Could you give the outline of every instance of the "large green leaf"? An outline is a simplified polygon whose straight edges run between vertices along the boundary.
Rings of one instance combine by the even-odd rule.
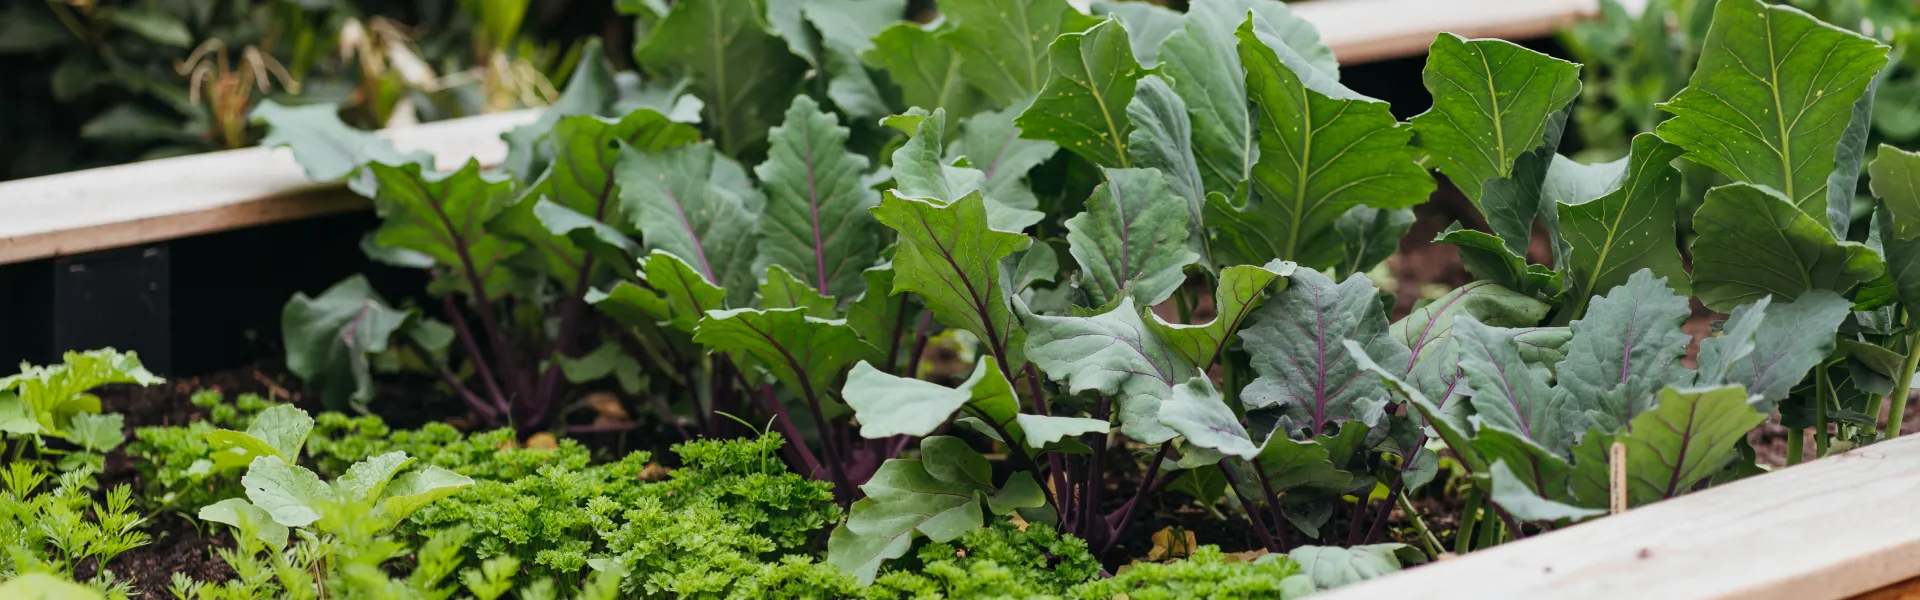
[[[611,237],[622,238],[619,230],[633,227],[619,200],[619,188],[614,171],[623,146],[647,152],[694,143],[700,134],[693,126],[670,121],[666,116],[652,109],[638,109],[615,121],[587,114],[560,118],[544,136],[552,145],[552,165],[523,195],[523,199],[508,211],[503,220],[524,223],[510,232],[563,264],[577,265],[559,279],[570,288],[585,252],[568,237],[569,232],[583,227],[593,229],[595,224],[608,224]],[[581,217],[574,224],[558,223],[551,217],[542,220],[537,200],[543,198]],[[607,242],[617,245],[627,240],[621,239]]]
[[[848,376],[843,391],[844,400],[853,410],[861,425],[860,433],[864,438],[875,439],[899,435],[926,436],[943,424],[955,413],[972,403],[988,404],[1007,399],[1018,400],[1011,384],[994,361],[978,361],[972,375],[957,387],[950,388],[922,380],[885,374],[865,362],[856,364]],[[970,414],[977,417],[985,413],[975,408]]]
[[[1881,203],[1875,222],[1888,267],[1888,276],[1894,285],[1901,302],[1909,306],[1920,306],[1920,153],[1905,152],[1884,144],[1877,149],[1875,159],[1868,165],[1871,192]]]
[[[1679,173],[1670,164],[1680,153],[1680,148],[1665,143],[1649,133],[1635,136],[1623,185],[1611,192],[1587,202],[1558,205],[1559,228],[1570,249],[1564,265],[1572,277],[1575,300],[1574,315],[1584,307],[1585,299],[1624,283],[1633,273],[1646,269],[1670,282],[1680,294],[1688,293],[1686,274],[1675,240],[1675,206],[1680,196]]]
[[[1686,297],[1675,294],[1665,281],[1644,269],[1633,274],[1626,283],[1593,300],[1584,317],[1569,324],[1573,334],[1565,359],[1557,369],[1559,384],[1574,395],[1576,409],[1588,412],[1602,429],[1613,432],[1650,408],[1658,389],[1681,378],[1684,372],[1680,363],[1692,338],[1680,329],[1691,314]]]
[[[847,305],[846,320],[859,336],[881,353],[883,364],[891,360],[910,344],[915,332],[914,318],[920,314],[918,306],[912,303],[905,294],[893,294],[895,274],[892,265],[890,263],[866,269],[863,274],[866,283],[864,292]]]
[[[1583,204],[1613,192],[1623,185],[1631,156],[1624,156],[1610,162],[1590,164],[1579,163],[1562,155],[1556,154],[1543,182],[1541,199],[1542,207],[1539,217],[1553,244],[1555,265],[1564,266],[1571,251],[1561,230],[1558,217],[1560,205]]]
[[[716,141],[730,156],[752,155],[765,141],[768,128],[777,123],[790,95],[809,71],[805,62],[790,52],[785,42],[770,30],[763,4],[754,0],[685,0],[676,3],[635,51],[635,62],[652,72],[691,77],[695,94],[705,103],[705,122],[714,129]]]
[[[1259,305],[1263,294],[1275,280],[1283,281],[1294,272],[1295,265],[1277,260],[1263,266],[1243,265],[1221,269],[1214,299],[1215,318],[1206,324],[1181,324],[1169,323],[1149,311],[1148,326],[1185,361],[1195,369],[1206,370],[1217,362],[1230,337],[1236,333],[1247,318]]]
[[[1692,248],[1693,290],[1707,308],[1724,313],[1767,294],[1790,300],[1809,290],[1822,289],[1844,294],[1858,284],[1872,280],[1886,270],[1880,256],[1861,243],[1836,241],[1823,221],[1800,211],[1785,197],[1771,189],[1740,183],[1710,189],[1693,220],[1697,235]]]
[[[869,164],[864,156],[846,150],[848,131],[834,115],[822,111],[810,97],[796,96],[783,124],[770,132],[771,145],[768,160],[754,169],[768,197],[766,215],[760,221],[761,247],[760,260],[801,275],[806,284],[826,295],[848,299],[865,287],[860,273],[877,259],[882,245],[869,209],[878,204],[879,194],[862,183]]]
[[[1129,297],[1122,297],[1110,311],[1087,317],[1063,317],[1036,315],[1027,310],[1023,301],[1015,301],[1027,331],[1027,356],[1049,377],[1064,384],[1071,394],[1094,390],[1118,400],[1115,419],[1128,437],[1146,443],[1160,443],[1174,437],[1174,432],[1159,422],[1158,412],[1161,404],[1170,397],[1173,386],[1186,381],[1195,372],[1170,346],[1153,334],[1141,319],[1139,306]]]
[[[1317,269],[1339,261],[1341,243],[1333,225],[1347,210],[1362,203],[1379,208],[1402,208],[1423,202],[1434,188],[1434,181],[1414,160],[1415,150],[1407,145],[1413,131],[1400,126],[1385,103],[1359,95],[1308,65],[1305,60],[1249,20],[1239,31],[1241,59],[1246,66],[1249,95],[1257,107],[1259,158],[1252,170],[1253,198],[1243,207],[1218,194],[1209,197],[1207,223],[1221,229],[1214,248],[1216,262],[1223,264],[1260,264],[1277,257]]]
[[[1472,407],[1481,420],[1483,435],[1487,428],[1501,429],[1555,452],[1565,451],[1585,428],[1586,417],[1574,404],[1573,395],[1564,389],[1553,387],[1544,368],[1532,369],[1522,357],[1511,335],[1479,323],[1468,314],[1455,319],[1451,336],[1458,348],[1459,366],[1467,380]]]
[[[955,116],[970,115],[983,101],[980,93],[961,78],[961,56],[939,41],[935,30],[914,22],[900,22],[889,27],[872,39],[873,47],[864,54],[865,59],[885,70],[892,82],[900,88],[904,106],[944,110]]]
[[[421,151],[402,153],[389,141],[371,132],[351,128],[338,118],[339,107],[331,104],[318,104],[301,106],[286,106],[264,99],[248,116],[253,122],[267,124],[267,134],[261,141],[262,148],[288,147],[309,178],[318,181],[336,180],[352,174],[368,163],[377,162],[393,165],[413,163],[432,165],[432,156]],[[356,191],[372,192],[356,181]]]
[[[1062,0],[945,0],[939,7],[943,14],[957,23],[955,28],[940,35],[940,39],[962,58],[959,68],[964,79],[1002,105],[1011,105],[1040,93],[1051,74],[1048,48],[1060,34],[1082,31],[1095,23],[1095,19],[1081,14]],[[1126,40],[1123,34],[1117,39],[1124,47]]]
[[[1541,145],[1519,155],[1506,175],[1482,181],[1478,205],[1488,224],[1488,228],[1502,241],[1506,254],[1525,258],[1530,248],[1534,224],[1542,211],[1553,210],[1556,206],[1545,201],[1544,186],[1563,133],[1568,110],[1563,109],[1549,115]]]
[[[1455,245],[1459,259],[1470,275],[1479,280],[1494,283],[1527,294],[1550,294],[1560,290],[1561,273],[1545,267],[1529,263],[1524,255],[1515,253],[1512,241],[1477,230],[1461,228],[1460,223],[1454,223],[1433,241]]]
[[[757,244],[747,243],[759,233],[759,210],[764,201],[754,190],[744,188],[734,178],[744,172],[730,159],[718,155],[712,145],[704,143],[652,152],[623,151],[617,167],[623,209],[641,232],[649,250],[661,250],[686,260],[705,281],[726,289],[730,300],[739,304],[750,297],[758,277],[754,268]]]
[[[1736,308],[1713,336],[1700,340],[1696,362],[1697,366],[1692,384],[1697,387],[1708,387],[1726,384],[1736,364],[1746,361],[1755,350],[1755,334],[1766,320],[1773,298],[1769,296],[1752,303]]]
[[[1108,167],[1127,167],[1131,165],[1126,147],[1133,125],[1125,109],[1133,100],[1136,81],[1147,72],[1136,61],[1129,45],[1126,30],[1120,21],[1109,19],[1084,31],[1061,34],[1048,48],[1053,69],[1038,97],[1016,120],[1023,137],[1052,141],[1098,165]]]
[[[618,100],[620,89],[608,59],[596,60],[580,60],[567,78],[567,84],[557,101],[541,110],[538,118],[533,122],[513,128],[502,134],[501,139],[507,143],[508,153],[500,167],[520,182],[530,183],[543,174],[550,164],[554,149],[550,139],[555,126],[566,117],[586,115],[606,115]],[[598,39],[590,39],[581,49],[582,57],[600,57],[605,54]],[[664,109],[657,112],[670,112]]]
[[[1432,400],[1436,409],[1445,408],[1448,414],[1463,417],[1469,412],[1465,397],[1468,387],[1460,372],[1457,348],[1450,336],[1456,318],[1468,316],[1486,325],[1505,328],[1502,332],[1514,338],[1518,350],[1525,352],[1535,348],[1529,336],[1541,329],[1534,327],[1552,307],[1531,297],[1491,282],[1477,281],[1458,288],[1431,302],[1417,306],[1404,318],[1390,325],[1389,334],[1409,351],[1404,363],[1391,364],[1396,376],[1405,378]]]
[[[1160,76],[1148,75],[1137,82],[1134,99],[1125,109],[1134,126],[1127,142],[1128,157],[1136,167],[1158,169],[1165,177],[1174,194],[1187,203],[1189,214],[1190,243],[1201,246],[1207,233],[1202,220],[1206,191],[1194,153],[1191,122],[1186,104]]]
[[[903,556],[911,546],[915,531],[935,542],[948,542],[984,525],[982,500],[992,489],[983,475],[991,475],[986,460],[956,438],[937,436],[922,440],[922,459],[893,459],[886,461],[867,483],[860,486],[867,497],[853,504],[847,520],[834,529],[829,539],[827,562],[865,582],[871,582],[884,561]]]
[[[1105,306],[1118,297],[1127,296],[1144,306],[1155,306],[1168,298],[1185,280],[1183,268],[1199,259],[1199,255],[1188,248],[1188,215],[1179,199],[1173,196],[1162,173],[1154,169],[1101,169],[1106,181],[1095,188],[1086,202],[1087,210],[1065,221],[1070,251],[1080,266],[1081,286],[1094,306]]]
[[[788,308],[767,310],[739,309],[708,312],[695,331],[693,341],[713,350],[752,357],[756,363],[764,365],[787,389],[798,391],[810,399],[824,399],[830,391],[832,383],[850,364],[874,352],[841,320],[828,320],[806,315],[805,309]]]
[[[1729,383],[1743,384],[1750,396],[1757,398],[1756,405],[1763,413],[1771,413],[1775,404],[1784,399],[1809,371],[1827,360],[1835,348],[1835,332],[1852,311],[1852,302],[1829,291],[1814,289],[1789,302],[1772,302],[1764,311],[1764,319],[1753,333],[1754,350],[1742,359],[1735,361],[1727,379]]]
[[[1197,0],[1189,4],[1183,28],[1163,41],[1157,69],[1185,102],[1193,129],[1192,142],[1205,192],[1231,196],[1236,203],[1245,199],[1235,194],[1236,187],[1251,178],[1251,170],[1259,156],[1255,120],[1250,108],[1246,71],[1242,66],[1237,29],[1249,20],[1250,11],[1275,32],[1279,40],[1317,70],[1337,79],[1339,73],[1332,51],[1322,43],[1312,24],[1295,16],[1284,3],[1267,0]]]
[[[1355,339],[1374,360],[1396,365],[1406,362],[1409,350],[1388,334],[1387,314],[1376,299],[1378,291],[1364,275],[1355,275],[1338,284],[1315,270],[1297,269],[1288,277],[1289,285],[1254,312],[1252,324],[1240,333],[1246,347],[1252,355],[1251,363],[1258,376],[1240,395],[1248,408],[1279,406],[1294,427],[1307,427],[1309,436],[1327,433],[1341,421],[1356,420],[1373,427],[1389,397],[1381,380],[1366,376],[1341,342]]]
[[[322,519],[328,506],[333,500],[332,490],[313,472],[297,465],[292,465],[278,456],[264,456],[254,459],[242,479],[249,500],[272,517],[275,522],[288,527],[304,527]]]
[[[383,530],[395,526],[412,514],[438,500],[452,495],[475,484],[471,478],[437,466],[430,466],[422,469],[400,474],[381,490],[376,503],[375,526]]]
[[[1734,180],[1775,189],[1822,229],[1828,228],[1827,182],[1835,167],[1836,148],[1848,126],[1853,108],[1873,77],[1886,64],[1887,47],[1860,35],[1826,24],[1795,8],[1752,0],[1724,0],[1718,3],[1697,65],[1686,88],[1660,108],[1675,115],[1656,129],[1662,138],[1686,149],[1689,160],[1714,168]]]
[[[1656,408],[1636,416],[1628,430],[1614,436],[1597,431],[1587,434],[1576,454],[1575,492],[1587,504],[1597,488],[1600,498],[1605,498],[1607,475],[1606,450],[1614,441],[1625,444],[1627,451],[1627,495],[1629,506],[1643,505],[1691,491],[1696,484],[1717,472],[1736,455],[1735,443],[1768,418],[1748,404],[1746,392],[1739,386],[1687,389],[1661,388]]]
[[[1471,472],[1483,472],[1487,464],[1472,444],[1473,424],[1465,415],[1447,410],[1447,406],[1438,401],[1431,400],[1419,387],[1413,385],[1400,375],[1402,371],[1396,363],[1393,367],[1383,366],[1371,358],[1364,347],[1358,341],[1346,340],[1341,343],[1364,377],[1375,377],[1383,386],[1404,398],[1455,454]]]
[[[1335,272],[1342,275],[1368,272],[1398,250],[1400,241],[1410,229],[1416,219],[1410,209],[1378,209],[1363,205],[1353,207],[1337,219],[1334,227],[1342,242],[1342,258],[1336,266]]]
[[[255,415],[245,432],[221,429],[207,433],[205,437],[210,449],[209,457],[218,470],[250,465],[254,459],[263,456],[275,456],[287,461],[297,461],[315,421],[304,411],[289,404],[279,404],[270,407]]]
[[[1411,119],[1419,147],[1424,148],[1452,183],[1477,202],[1480,198],[1483,181],[1512,175],[1516,159],[1540,146],[1549,134],[1549,118],[1579,94],[1579,65],[1541,54],[1503,40],[1491,39],[1470,40],[1443,32],[1430,46],[1422,81],[1435,100],[1432,109]]]
[[[1170,396],[1161,406],[1158,417],[1162,423],[1184,437],[1188,443],[1224,454],[1250,460],[1259,455],[1261,447],[1253,441],[1251,435],[1222,397],[1205,377],[1194,377],[1174,387]]]
[[[386,351],[391,337],[415,314],[411,311],[391,308],[372,288],[364,276],[355,275],[332,286],[316,298],[298,291],[284,306],[281,321],[288,369],[319,390],[325,403],[331,407],[343,407],[349,401],[363,404],[374,397],[368,356]]]
[[[1605,509],[1585,508],[1550,498],[1526,478],[1516,474],[1514,469],[1503,460],[1498,460],[1490,465],[1491,487],[1491,500],[1516,519],[1525,522],[1553,522],[1564,520],[1575,522],[1591,517],[1607,514]],[[1564,487],[1558,493],[1566,494]]]
[[[952,203],[898,197],[890,192],[873,212],[879,221],[899,233],[894,260],[894,292],[916,292],[942,324],[973,332],[1003,363],[1003,370],[1017,370],[1024,362],[1025,335],[1011,311],[1010,292],[1002,286],[1000,260],[1031,245],[1031,239],[1021,234],[990,229],[985,201],[979,193],[972,193]]]
[[[778,265],[768,266],[766,277],[759,286],[759,307],[765,309],[802,308],[807,316],[828,319],[836,317],[838,303],[835,298],[821,294],[788,270]]]
[[[1286,556],[1300,567],[1301,573],[1311,579],[1316,589],[1328,590],[1400,571],[1404,562],[1418,563],[1421,559],[1419,552],[1404,544],[1388,543],[1356,546],[1350,548],[1309,546],[1294,548]]]
[[[1025,181],[1029,171],[1054,156],[1060,148],[1054,142],[1022,138],[1022,130],[1015,126],[1015,121],[1028,105],[1022,102],[998,111],[982,111],[962,120],[961,137],[949,153],[956,149],[964,155],[970,167],[984,182],[981,187],[989,203],[990,219],[1000,228],[1008,230],[1023,229],[1028,223],[1021,222],[1019,228],[999,225],[1011,221],[1010,216],[995,216],[995,212],[1016,213],[1005,208],[1029,211],[1038,207],[1038,200]],[[960,169],[948,167],[963,177],[977,176]]]
[[[1164,40],[1184,25],[1184,15],[1167,7],[1143,1],[1099,1],[1090,2],[1089,9],[1090,14],[1123,20],[1128,26],[1130,44],[1137,61],[1144,66],[1152,67],[1157,61],[1158,52]]]
[[[375,202],[383,221],[374,239],[378,246],[415,251],[454,271],[450,280],[455,289],[489,298],[500,296],[513,279],[504,262],[526,248],[522,243],[491,233],[485,225],[508,208],[514,201],[512,181],[483,174],[479,161],[470,161],[453,173],[427,173],[418,163],[393,166],[376,162],[368,166],[378,186]],[[483,289],[474,291],[474,279]]]
[[[253,530],[256,538],[277,550],[284,549],[290,532],[287,527],[278,523],[265,511],[243,498],[228,498],[217,503],[202,507],[195,516],[201,521],[227,524],[241,531]]]

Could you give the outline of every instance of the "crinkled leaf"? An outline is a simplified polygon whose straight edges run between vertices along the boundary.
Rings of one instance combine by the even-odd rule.
[[[1429,399],[1419,388],[1407,382],[1400,374],[1400,369],[1384,367],[1373,360],[1357,341],[1347,340],[1342,343],[1363,375],[1377,377],[1385,387],[1397,393],[1418,411],[1427,425],[1433,427],[1438,435],[1471,472],[1483,472],[1487,464],[1472,446],[1472,425],[1465,417],[1445,410],[1445,406]]]
[[[1457,317],[1468,316],[1485,325],[1496,327],[1530,327],[1543,319],[1551,307],[1533,298],[1520,294],[1500,285],[1483,281],[1477,281],[1455,289],[1435,300],[1415,307],[1409,314],[1389,327],[1390,334],[1412,353],[1402,371],[1403,375],[1413,371],[1415,364],[1428,358],[1438,343],[1451,333]]]
[[[1148,307],[1165,301],[1185,280],[1183,268],[1200,257],[1187,247],[1188,213],[1168,189],[1165,178],[1155,169],[1102,169],[1106,181],[1095,188],[1086,202],[1087,211],[1065,221],[1070,250],[1080,266],[1081,285],[1094,306],[1103,306],[1124,295]]]
[[[1534,369],[1523,360],[1512,338],[1503,332],[1481,324],[1470,315],[1462,315],[1453,321],[1451,336],[1458,348],[1459,366],[1467,379],[1472,405],[1484,428],[1499,428],[1553,451],[1562,452],[1572,445],[1575,436],[1585,429],[1585,417],[1567,390],[1552,387],[1544,368]]]
[[[1247,318],[1259,305],[1264,291],[1277,279],[1284,290],[1286,278],[1294,273],[1295,265],[1275,259],[1264,266],[1242,265],[1221,269],[1214,299],[1215,319],[1205,324],[1180,324],[1168,323],[1156,314],[1149,313],[1148,324],[1157,336],[1192,367],[1203,370],[1211,367],[1218,359],[1229,338],[1236,333]]]
[[[1836,148],[1848,126],[1853,107],[1877,71],[1886,64],[1888,48],[1871,39],[1822,22],[1797,9],[1750,0],[1726,0],[1718,3],[1697,65],[1686,88],[1658,108],[1675,115],[1655,129],[1662,138],[1687,150],[1687,159],[1713,168],[1735,180],[1780,191],[1790,204],[1828,234],[1827,183],[1835,167]]]
[[[1026,354],[1041,370],[1075,394],[1094,389],[1118,400],[1118,409],[1114,418],[1128,437],[1146,443],[1160,443],[1174,437],[1174,432],[1161,424],[1158,417],[1159,405],[1171,396],[1173,386],[1189,379],[1194,369],[1179,358],[1173,349],[1148,329],[1131,297],[1123,297],[1111,310],[1089,317],[1060,317],[1032,314],[1021,300],[1015,305],[1028,332]]]
[[[288,369],[322,392],[322,400],[330,407],[342,407],[349,401],[362,404],[372,399],[373,389],[368,357],[387,350],[392,337],[415,313],[391,308],[372,288],[364,276],[355,275],[332,286],[316,298],[297,291],[284,307],[281,318]]]
[[[863,184],[862,177],[868,169],[867,158],[846,149],[849,132],[833,114],[822,111],[812,99],[796,95],[783,123],[768,134],[772,144],[766,161],[754,169],[768,197],[765,216],[760,221],[760,260],[802,275],[807,285],[831,297],[853,297],[865,286],[860,272],[877,260],[882,244],[868,210],[879,203],[879,194]]]
[[[1126,147],[1133,125],[1125,110],[1132,101],[1137,80],[1148,72],[1135,61],[1124,25],[1118,20],[1108,19],[1084,31],[1062,34],[1047,48],[1053,69],[1037,99],[1015,121],[1025,138],[1050,140],[1098,165],[1106,167],[1131,167]]]
[[[900,233],[894,260],[894,292],[916,292],[941,323],[972,332],[996,353],[1004,352],[1007,369],[1019,369],[1026,338],[1011,310],[1009,291],[1002,286],[1000,260],[1030,245],[1031,239],[1021,234],[990,229],[984,199],[976,192],[949,204],[924,200],[901,198],[889,193],[873,213],[880,222]]]
[[[1645,268],[1668,280],[1680,294],[1688,293],[1686,274],[1675,241],[1675,206],[1680,196],[1679,173],[1670,163],[1680,155],[1680,148],[1665,143],[1649,133],[1635,136],[1623,185],[1617,189],[1593,200],[1577,204],[1559,204],[1558,211],[1559,228],[1570,249],[1565,265],[1573,280],[1572,293],[1581,299],[1602,293],[1625,282],[1630,275]]]
[[[97,414],[82,412],[72,416],[66,432],[67,440],[88,450],[103,454],[114,449],[125,441],[123,416],[119,413]]]
[[[1082,31],[1095,23],[1096,19],[1081,14],[1062,0],[947,0],[938,7],[946,17],[955,21],[956,27],[940,35],[940,39],[962,58],[959,68],[963,78],[1002,105],[1010,105],[1040,93],[1051,72],[1048,48],[1061,34]],[[1123,34],[1117,40],[1125,47],[1126,40]]]
[[[1835,348],[1834,332],[1851,313],[1852,303],[1836,294],[1815,289],[1793,301],[1774,303],[1765,309],[1765,315],[1754,334],[1752,352],[1734,363],[1727,382],[1744,385],[1748,394],[1759,399],[1756,406],[1762,413],[1771,413],[1775,403],[1784,399],[1809,371],[1827,360]]]
[[[1580,66],[1497,39],[1469,39],[1443,32],[1431,45],[1422,79],[1435,100],[1432,109],[1411,119],[1419,147],[1424,148],[1452,183],[1478,203],[1483,181],[1512,175],[1516,159],[1540,146],[1549,134],[1551,116],[1567,105],[1581,91]]]
[[[1633,274],[1626,283],[1593,300],[1584,317],[1569,324],[1572,334],[1565,360],[1558,366],[1559,385],[1573,394],[1577,406],[1593,415],[1596,424],[1606,431],[1617,430],[1651,407],[1656,391],[1684,374],[1680,362],[1692,338],[1680,329],[1691,314],[1686,297],[1675,294],[1665,281],[1644,269]]]
[[[1397,365],[1408,360],[1408,349],[1388,334],[1387,315],[1376,298],[1378,291],[1363,275],[1355,275],[1338,284],[1316,271],[1298,268],[1289,277],[1289,285],[1254,312],[1252,324],[1241,332],[1258,377],[1240,394],[1247,407],[1279,406],[1296,427],[1306,427],[1310,436],[1327,431],[1330,424],[1377,415],[1388,400],[1387,388],[1377,379],[1364,376],[1342,341],[1357,340],[1374,360]]]
[[[1291,550],[1286,556],[1299,566],[1302,575],[1310,578],[1317,589],[1328,590],[1400,571],[1404,563],[1417,563],[1423,560],[1418,551],[1404,544],[1386,543],[1343,548],[1337,547],[1305,546]]]
[[[119,383],[147,386],[164,382],[143,367],[135,353],[108,348],[81,352],[67,351],[61,364],[37,367],[22,364],[22,372],[0,379],[0,391],[13,390],[14,410],[0,410],[0,423],[4,423],[7,431],[24,434],[48,434],[64,437],[75,415],[86,413],[97,414],[101,409],[100,398],[86,392],[98,386]],[[26,423],[31,418],[33,425]]]
[[[635,62],[653,72],[690,76],[694,93],[705,103],[705,122],[715,131],[717,143],[730,155],[752,154],[765,141],[768,128],[777,122],[794,89],[808,72],[807,64],[790,52],[784,40],[772,32],[762,3],[751,0],[686,0],[676,3],[635,51]]]
[[[639,272],[648,286],[663,295],[658,295],[635,286],[617,286],[603,302],[613,303],[602,307],[603,312],[619,306],[630,314],[655,314],[655,321],[664,321],[680,331],[692,333],[697,323],[708,311],[722,308],[727,294],[725,290],[714,285],[682,258],[665,250],[656,250],[641,259]]]
[[[1159,418],[1163,424],[1185,437],[1187,443],[1228,455],[1250,460],[1257,456],[1261,449],[1252,439],[1250,434],[1208,379],[1201,377],[1194,377],[1174,387],[1170,397],[1160,408]]]
[[[1414,160],[1415,150],[1407,144],[1413,133],[1390,114],[1388,104],[1357,94],[1317,70],[1250,20],[1239,29],[1241,59],[1246,66],[1249,95],[1256,107],[1259,158],[1251,170],[1253,197],[1243,206],[1217,194],[1209,197],[1206,223],[1221,230],[1212,251],[1220,264],[1260,264],[1277,257],[1318,269],[1339,262],[1341,244],[1333,224],[1349,209],[1362,203],[1379,208],[1403,208],[1423,202],[1434,188],[1434,181]]]
[[[759,231],[760,208],[764,201],[756,192],[733,180],[741,168],[729,158],[718,156],[712,145],[704,143],[652,152],[623,151],[615,172],[621,183],[621,202],[651,250],[663,250],[687,261],[704,280],[727,290],[730,302],[743,303],[750,296],[758,277],[753,267],[756,257],[756,244],[748,243]]]
[[[811,398],[825,397],[833,381],[850,365],[873,352],[842,320],[828,320],[807,316],[804,309],[735,309],[720,311],[709,310],[694,332],[694,341],[712,350],[750,356],[764,366],[790,390],[798,391]]]
[[[1766,319],[1773,297],[1767,296],[1751,304],[1743,305],[1735,309],[1716,335],[1700,340],[1693,385],[1705,387],[1729,384],[1728,378],[1735,364],[1746,361],[1755,349],[1755,334]]]
[[[1821,289],[1843,293],[1882,274],[1886,268],[1879,255],[1860,243],[1835,240],[1823,221],[1801,212],[1775,190],[1737,183],[1711,189],[1693,220],[1697,236],[1692,246],[1693,285],[1695,293],[1707,308],[1724,313],[1768,294],[1790,300],[1809,290]]]
[[[1020,230],[1038,219],[1038,200],[1025,181],[1030,170],[1057,154],[1059,146],[1050,141],[1021,138],[1021,130],[1013,123],[1030,103],[1022,102],[998,111],[982,111],[962,120],[961,137],[948,151],[949,155],[956,150],[964,154],[973,173],[964,169],[948,168],[960,178],[983,177],[982,190],[988,200],[990,221],[1003,230]]]

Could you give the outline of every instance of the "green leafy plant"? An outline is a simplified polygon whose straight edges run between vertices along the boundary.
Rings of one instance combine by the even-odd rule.
[[[115,487],[99,501],[92,496],[97,486],[92,471],[84,469],[59,474],[49,481],[50,474],[32,462],[13,461],[0,474],[0,546],[0,580],[14,580],[0,589],[38,588],[50,591],[76,588],[70,582],[64,585],[53,583],[50,573],[71,582],[82,567],[91,567],[93,575],[84,582],[89,589],[124,598],[131,590],[126,581],[118,581],[108,564],[117,556],[150,541],[139,529],[144,519],[132,508],[132,489],[125,485]]]
[[[125,440],[121,414],[102,414],[100,398],[88,392],[99,386],[118,383],[152,385],[164,381],[145,370],[135,354],[104,350],[65,353],[63,364],[39,367],[22,363],[20,373],[0,379],[0,432],[12,441],[9,462],[19,461],[28,447],[33,445],[37,456],[62,455],[62,471],[85,464],[99,470],[103,454],[121,445]],[[62,440],[86,451],[74,453],[48,447],[46,438]]]

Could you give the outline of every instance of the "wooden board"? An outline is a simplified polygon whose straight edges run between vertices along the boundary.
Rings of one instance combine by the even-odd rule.
[[[1813,600],[1852,597],[1920,575],[1920,452],[1920,436],[1908,436],[1623,513],[1316,596],[1316,600],[1420,599],[1705,599],[1716,598]]]
[[[367,201],[345,190],[341,185],[310,182],[287,149],[250,148],[135,163],[0,183],[0,264],[80,253],[367,208]],[[504,160],[507,148],[498,135],[511,128],[537,119],[537,111],[516,111],[387,130],[382,133],[403,150],[423,150],[434,154],[443,168],[451,168],[473,157],[490,166]]]
[[[1471,38],[1533,39],[1550,35],[1559,27],[1598,14],[1599,0],[1314,0],[1289,4],[1295,13],[1314,24],[1341,64],[1354,64],[1424,54],[1436,35],[1442,32],[1450,32]]]

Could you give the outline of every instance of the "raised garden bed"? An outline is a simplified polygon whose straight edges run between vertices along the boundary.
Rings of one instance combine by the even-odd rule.
[[[1791,8],[1727,0],[1675,43],[1702,49],[1656,131],[1631,136],[1617,162],[1578,162],[1560,154],[1575,128],[1603,125],[1580,95],[1582,67],[1519,44],[1351,20],[1380,15],[1481,34],[1519,34],[1591,11],[1575,4],[1509,5],[1504,22],[1462,24],[1399,2],[1196,2],[1187,15],[1144,4],[1094,4],[1092,18],[1050,0],[1017,20],[976,0],[944,2],[947,22],[865,23],[851,36],[828,4],[760,24],[749,0],[683,0],[671,6],[627,5],[646,34],[633,57],[652,79],[618,79],[602,60],[583,61],[556,109],[375,136],[344,127],[328,107],[262,110],[272,149],[200,161],[246,161],[265,170],[163,208],[50,219],[18,231],[20,260],[55,259],[54,346],[62,346],[62,311],[117,312],[88,329],[151,342],[138,312],[101,311],[99,302],[170,298],[138,260],[117,280],[108,247],[164,261],[181,235],[259,231],[368,206],[341,199],[349,189],[379,209],[334,234],[381,267],[291,295],[272,325],[249,333],[275,352],[242,371],[161,384],[128,355],[89,352],[5,381],[0,413],[17,481],[39,468],[131,482],[170,538],[129,556],[139,592],[157,590],[159,573],[188,568],[240,595],[319,587],[347,597],[377,588],[491,597],[508,589],[680,597],[1295,597],[1332,590],[1355,597],[1641,591],[1676,597],[1841,597],[1904,581],[1914,551],[1895,520],[1823,512],[1895,501],[1920,444],[1899,439],[1920,348],[1920,285],[1905,266],[1920,259],[1920,154],[1868,144],[1874,80],[1891,48]],[[1425,36],[1424,112],[1367,96],[1409,93],[1350,63],[1406,54]],[[1779,545],[1817,520],[1824,532],[1877,522],[1885,530],[1792,546],[1819,556],[1726,561],[1723,554]],[[73,546],[43,527],[4,566],[24,573]],[[1772,70],[1742,69],[1756,27],[1807,42],[1769,50]],[[65,557],[60,576],[108,585],[99,563]],[[1841,62],[1807,82],[1794,67],[1823,53]],[[109,495],[98,522],[119,522],[129,499]],[[67,518],[38,504],[4,517]],[[233,571],[203,568],[210,541]],[[123,425],[156,423],[121,450]],[[1787,98],[1800,118],[1763,123]],[[291,183],[291,168],[343,188]],[[764,84],[792,95],[738,93]]]

